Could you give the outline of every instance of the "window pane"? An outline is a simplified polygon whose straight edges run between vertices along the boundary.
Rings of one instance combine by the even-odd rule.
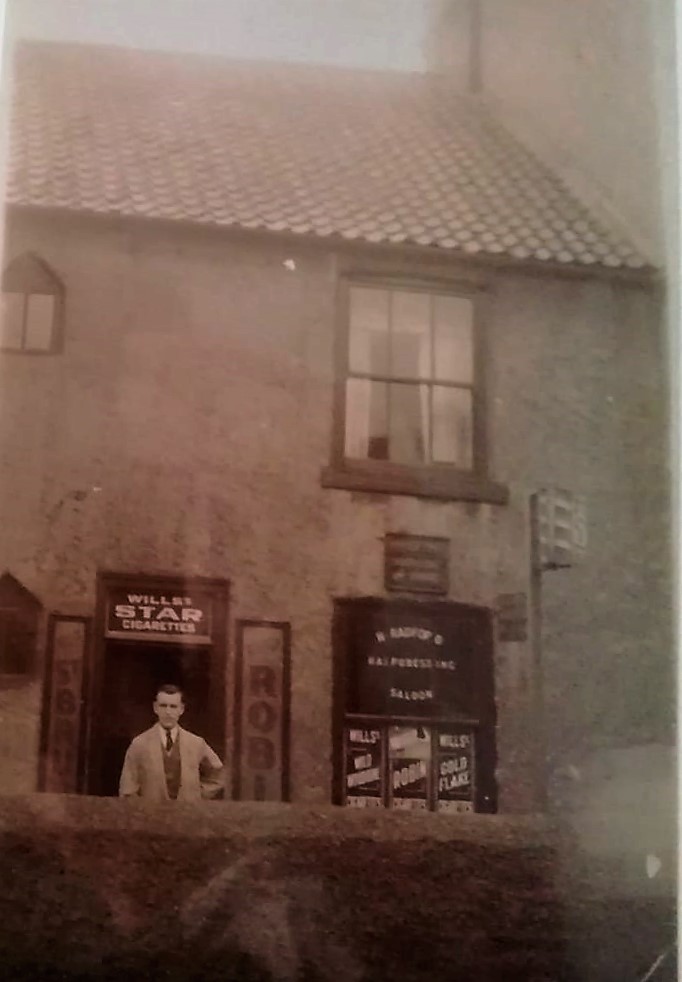
[[[473,460],[472,415],[472,395],[470,390],[433,386],[433,461],[452,464],[465,469],[471,469]]]
[[[389,291],[362,287],[350,287],[350,335],[349,362],[351,371],[386,376],[388,372]]]
[[[428,386],[424,385],[391,383],[390,387],[389,400],[389,456],[391,460],[409,464],[423,464],[428,460],[429,437],[429,419]]]
[[[346,385],[346,416],[345,455],[350,458],[371,459],[387,459],[388,453],[387,409],[387,383],[357,379],[348,379]]]
[[[431,298],[429,294],[394,291],[392,297],[391,322],[392,326],[391,349],[391,377],[427,379],[431,377],[430,310]]]
[[[20,350],[22,346],[22,328],[24,295],[20,293],[2,293],[2,307],[0,313],[1,320],[0,327],[0,347]]]
[[[435,375],[439,380],[473,384],[473,301],[461,297],[437,296],[434,301]]]
[[[55,299],[52,295],[32,294],[27,297],[26,337],[25,344],[26,350],[43,351],[48,351],[52,348],[53,334],[54,308]]]

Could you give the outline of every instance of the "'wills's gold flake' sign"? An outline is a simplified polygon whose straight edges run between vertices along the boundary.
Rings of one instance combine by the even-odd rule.
[[[174,595],[167,593],[141,593],[116,589],[109,594],[108,600],[106,638],[202,644],[211,644],[211,598],[208,594]]]

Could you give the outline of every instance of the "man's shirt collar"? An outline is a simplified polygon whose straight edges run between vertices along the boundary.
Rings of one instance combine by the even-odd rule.
[[[166,743],[166,734],[170,731],[172,742],[175,743],[178,736],[179,727],[180,726],[176,725],[168,731],[159,723],[157,723],[157,727],[162,745],[165,749]]]

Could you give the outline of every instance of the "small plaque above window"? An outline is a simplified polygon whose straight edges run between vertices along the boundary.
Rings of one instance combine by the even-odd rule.
[[[448,593],[449,579],[449,539],[401,534],[388,534],[385,538],[385,588],[390,591],[444,595]]]

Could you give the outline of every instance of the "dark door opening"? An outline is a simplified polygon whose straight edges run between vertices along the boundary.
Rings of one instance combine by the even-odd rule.
[[[219,755],[223,757],[224,721],[211,708],[211,668],[210,649],[205,646],[108,640],[105,645],[99,703],[92,727],[90,793],[106,796],[117,796],[120,775],[125,753],[131,739],[156,722],[152,706],[158,687],[168,682],[183,688],[186,709],[181,721],[181,725],[206,739]]]
[[[225,760],[227,627],[229,585],[225,579],[100,572],[97,581],[97,606],[90,681],[85,708],[86,717],[85,778],[80,784],[89,794],[117,796],[122,763],[130,740],[156,723],[152,705],[159,687],[167,682],[183,688],[186,708],[180,724],[205,739],[221,759]]]

